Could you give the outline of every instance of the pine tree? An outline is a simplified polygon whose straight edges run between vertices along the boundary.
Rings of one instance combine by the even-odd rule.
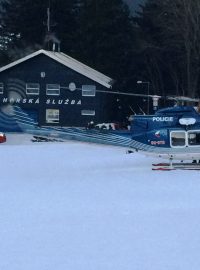
[[[13,44],[19,47],[22,43],[33,44],[31,45],[37,44],[41,44],[41,40],[44,35],[45,29],[43,25],[45,18],[45,9],[46,7],[43,0],[42,4],[40,1],[18,0],[12,0],[8,2],[3,2],[3,11],[2,16],[1,14],[4,30],[8,33],[12,33],[13,39]]]
[[[156,86],[156,89],[163,89],[162,94],[174,94],[195,96],[197,92],[199,80],[200,45],[200,26],[199,22],[200,4],[198,0],[176,0],[172,1],[152,0],[147,0],[146,4],[142,6],[142,10],[135,19],[136,19],[140,29],[140,36],[143,41],[142,54],[141,60],[142,58],[146,64],[146,68],[147,73]]]
[[[76,46],[82,60],[92,66],[117,79],[121,79],[127,73],[130,67],[132,59],[133,35],[133,27],[131,18],[128,7],[120,0],[109,0],[109,4],[107,0],[84,0],[80,1],[79,20],[79,37]]]
[[[45,42],[49,34],[55,36],[60,43],[61,51],[72,56],[115,79],[118,83],[117,84],[118,89],[123,90],[130,88],[129,84],[133,76],[132,72],[133,60],[133,49],[136,43],[134,33],[132,18],[129,12],[128,6],[121,0],[52,0],[36,1],[28,0],[11,0],[1,4],[3,11],[1,15],[3,24],[4,35],[12,35],[12,41],[10,44],[15,51],[8,49],[10,55],[16,57],[20,57],[32,50],[39,48],[52,49]],[[50,26],[50,34],[47,30],[47,8],[50,7],[50,13],[51,17]]]
[[[70,35],[74,36],[74,25],[75,19],[73,15],[73,7],[75,1],[71,0],[65,1],[48,0],[42,1],[37,0],[33,1],[29,0],[10,0],[9,2],[5,2],[1,3],[2,10],[1,15],[4,35],[8,34],[12,36],[12,41],[10,44],[12,47],[20,49],[31,48],[41,48],[45,47],[45,39],[47,35],[54,35],[63,43],[64,50],[68,49],[70,52],[71,46],[71,39]],[[47,20],[47,9],[50,8],[50,33],[48,33]]]

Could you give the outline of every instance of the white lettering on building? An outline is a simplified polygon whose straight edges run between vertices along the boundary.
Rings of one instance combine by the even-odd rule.
[[[12,103],[16,102],[15,101],[14,98],[10,98],[9,102]]]
[[[65,100],[65,103],[63,104],[68,105],[69,101],[69,99]]]
[[[75,100],[72,100],[71,103],[73,106],[75,104]]]
[[[40,102],[39,98],[35,99],[21,98],[22,99],[18,98],[14,99],[15,98],[2,98],[1,100],[0,98],[0,103],[9,104],[7,103],[16,104],[40,104]],[[45,103],[48,105],[81,105],[82,101],[81,100],[77,100],[71,99],[73,100],[65,99],[66,100],[61,99],[57,100],[53,99],[46,99]]]

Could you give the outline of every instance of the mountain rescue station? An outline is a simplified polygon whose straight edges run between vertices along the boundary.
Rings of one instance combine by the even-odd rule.
[[[85,126],[90,121],[94,121],[95,123],[102,122],[107,120],[107,113],[109,109],[108,94],[101,94],[112,88],[113,83],[112,79],[61,52],[38,50],[38,51],[0,68],[0,123],[3,114],[4,118],[13,116],[13,108],[17,107],[25,113],[31,116],[39,126],[72,126],[77,127]]]

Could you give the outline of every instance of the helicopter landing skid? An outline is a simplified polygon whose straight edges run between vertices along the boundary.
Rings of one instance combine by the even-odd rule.
[[[170,161],[171,162],[166,163],[162,163],[152,164],[152,170],[166,171],[177,170],[200,170],[200,163],[190,162],[192,163],[180,162],[174,163]]]

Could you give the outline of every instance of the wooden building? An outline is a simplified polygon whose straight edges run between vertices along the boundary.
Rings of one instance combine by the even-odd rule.
[[[106,121],[109,108],[107,98],[108,95],[103,94],[112,87],[113,81],[112,79],[74,59],[63,53],[43,50],[40,50],[0,68],[0,110],[7,114],[13,106],[18,106],[28,114],[32,115],[36,120],[39,126],[85,126],[90,120],[96,123]]]

